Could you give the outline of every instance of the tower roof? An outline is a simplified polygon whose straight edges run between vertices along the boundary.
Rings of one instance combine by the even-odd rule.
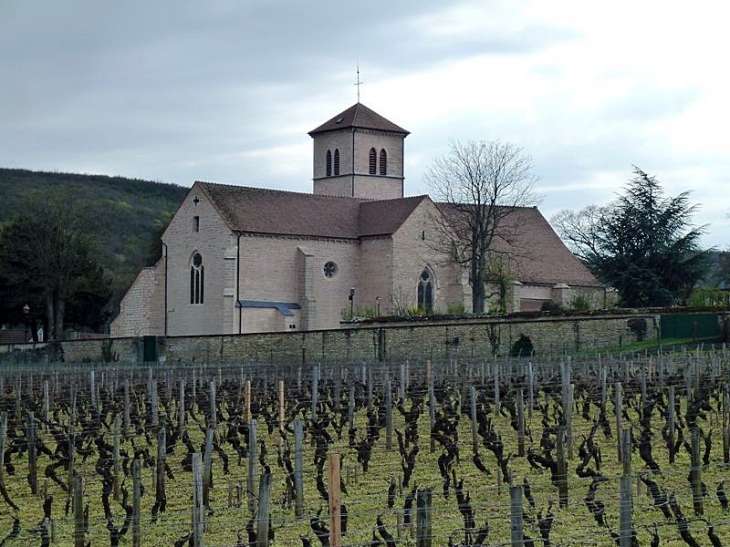
[[[407,136],[409,132],[388,120],[364,105],[358,102],[313,130],[309,132],[310,136],[327,132],[341,130],[347,128],[355,128],[370,129],[398,133]]]

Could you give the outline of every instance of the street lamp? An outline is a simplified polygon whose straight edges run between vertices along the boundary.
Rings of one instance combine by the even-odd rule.
[[[27,342],[29,337],[29,318],[30,308],[27,303],[22,307],[23,314],[25,331],[24,338],[24,342]]]

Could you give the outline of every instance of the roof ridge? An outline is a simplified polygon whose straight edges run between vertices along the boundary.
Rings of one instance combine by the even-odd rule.
[[[224,187],[246,190],[252,190],[262,192],[310,197],[321,198],[329,198],[341,200],[348,200],[360,202],[370,201],[363,198],[355,198],[347,196],[341,196],[325,194],[316,194],[304,192],[300,192],[289,190],[266,188],[244,185],[221,183],[206,181],[201,181],[199,180],[194,183],[199,184]]]
[[[414,196],[406,196],[398,198],[377,199],[371,200],[367,200],[366,203],[381,203],[397,201],[406,200],[414,200],[426,198],[429,198],[428,194],[422,194]]]

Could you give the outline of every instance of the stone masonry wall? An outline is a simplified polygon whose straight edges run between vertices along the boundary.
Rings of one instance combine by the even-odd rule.
[[[158,338],[160,359],[169,362],[233,363],[238,362],[306,363],[339,361],[350,362],[372,361],[382,359],[391,361],[456,358],[490,358],[493,354],[506,355],[516,340],[523,334],[530,337],[537,355],[568,353],[618,346],[636,341],[636,334],[627,326],[630,319],[644,318],[647,325],[646,340],[657,338],[655,315],[631,313],[599,316],[567,317],[506,318],[418,322],[407,324],[370,325],[357,328],[303,332]],[[101,340],[62,342],[64,357],[67,362],[97,361],[101,360]],[[137,362],[141,357],[141,338],[120,338],[114,340],[114,350],[122,362]],[[718,319],[725,333],[729,315],[718,313]],[[0,351],[0,362],[4,352]]]

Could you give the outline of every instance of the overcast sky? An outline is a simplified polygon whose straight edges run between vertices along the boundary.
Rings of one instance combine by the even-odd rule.
[[[544,215],[610,201],[632,175],[632,163],[657,176],[670,196],[688,190],[700,208],[694,220],[709,225],[705,243],[723,248],[730,246],[730,30],[730,3],[722,0],[693,2],[549,0],[457,1],[230,0],[198,2],[178,0],[0,0],[0,166],[128,176],[189,186],[197,180],[310,192],[312,171],[311,138],[305,133],[356,102],[355,67],[361,66],[361,102],[412,133],[406,140],[406,194],[427,193],[422,174],[435,157],[447,151],[449,140],[504,140],[519,146],[532,157]]]

